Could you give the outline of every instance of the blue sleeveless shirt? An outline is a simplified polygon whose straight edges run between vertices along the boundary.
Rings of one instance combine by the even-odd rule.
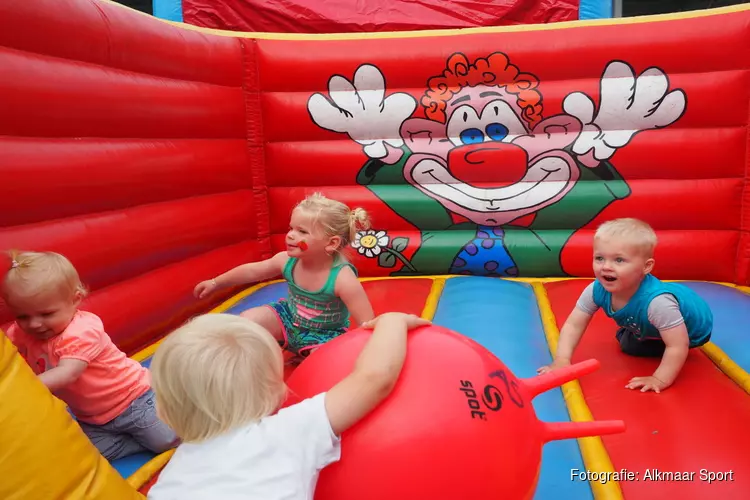
[[[672,294],[678,302],[680,311],[684,319],[690,341],[690,347],[695,347],[704,344],[712,331],[713,325],[713,314],[707,303],[695,292],[686,286],[679,283],[664,283],[649,273],[641,283],[638,290],[624,307],[616,312],[612,311],[611,301],[612,297],[610,292],[606,291],[598,280],[594,280],[593,297],[595,304],[601,308],[607,316],[615,320],[618,325],[633,332],[634,336],[640,340],[661,338],[658,329],[651,324],[648,318],[648,308],[651,301],[658,296],[664,294]]]

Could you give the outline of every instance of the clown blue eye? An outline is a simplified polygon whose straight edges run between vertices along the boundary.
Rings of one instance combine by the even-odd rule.
[[[500,141],[507,137],[508,133],[508,128],[503,125],[499,123],[491,123],[486,127],[486,131],[489,138],[495,141]]]
[[[463,144],[470,144],[479,143],[483,142],[484,138],[482,131],[476,128],[471,128],[463,130],[460,134],[460,139]]]

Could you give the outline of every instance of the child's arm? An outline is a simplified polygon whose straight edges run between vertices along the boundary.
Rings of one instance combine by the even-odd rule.
[[[641,387],[641,392],[652,390],[658,393],[672,385],[676,379],[687,358],[689,350],[689,339],[687,330],[684,323],[675,327],[660,332],[666,346],[662,359],[660,364],[652,376],[642,377],[635,377],[630,380],[626,387],[630,389],[635,389]]]
[[[374,326],[374,332],[357,358],[354,369],[351,374],[328,391],[325,400],[325,407],[332,430],[338,436],[365,416],[390,394],[395,385],[405,360],[408,330],[431,322],[412,315],[397,313],[386,313],[362,326],[369,327]]]
[[[356,327],[374,318],[374,311],[361,283],[352,270],[348,267],[344,267],[340,272],[337,278],[335,288],[335,293],[344,303],[351,314],[353,321],[353,326]]]
[[[39,375],[39,380],[46,385],[52,393],[76,381],[87,367],[88,363],[84,361],[77,359],[66,358],[59,361],[58,366],[44,372]]]
[[[658,329],[666,347],[660,364],[653,375],[645,377],[633,377],[625,387],[632,389],[641,388],[641,392],[652,390],[658,393],[673,384],[687,359],[690,344],[689,335],[677,300],[671,295],[662,295],[652,300],[648,311],[649,321]]]
[[[236,267],[210,280],[203,281],[196,286],[194,290],[194,295],[198,298],[202,298],[219,289],[254,282],[259,282],[273,278],[281,274],[288,259],[288,254],[284,251],[278,253],[272,257],[263,261],[245,264]]]
[[[100,319],[93,314],[85,317],[74,319],[64,332],[54,338],[50,347],[50,358],[54,357],[59,360],[54,368],[49,369],[40,374],[39,378],[53,393],[76,381],[93,361],[101,354],[108,342],[111,342]],[[107,375],[111,377],[119,377],[118,373],[114,372]],[[91,397],[96,397],[92,393]]]
[[[572,355],[588,325],[593,315],[580,309],[576,306],[568,317],[560,332],[557,350],[552,364],[537,369],[537,373],[542,374],[561,367],[566,366],[571,364]]]
[[[543,374],[560,367],[570,365],[573,353],[598,307],[594,301],[593,294],[593,282],[584,289],[573,310],[567,319],[560,332],[557,349],[552,364],[537,369],[537,373]]]

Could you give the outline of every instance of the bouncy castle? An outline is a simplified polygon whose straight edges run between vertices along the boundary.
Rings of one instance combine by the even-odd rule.
[[[746,325],[750,324],[750,174],[750,5],[663,16],[459,30],[323,35],[221,32],[158,19],[103,0],[26,0],[0,3],[0,249],[53,250],[69,257],[92,292],[82,307],[99,315],[115,344],[146,366],[161,339],[190,317],[213,310],[234,313],[286,296],[285,282],[276,280],[195,300],[194,285],[242,263],[264,259],[283,249],[291,207],[317,190],[372,214],[373,228],[359,233],[349,252],[377,315],[390,309],[417,314],[478,344],[520,378],[530,378],[553,358],[560,329],[582,291],[592,280],[592,238],[598,224],[621,216],[647,221],[659,235],[654,276],[684,282],[708,302],[715,316],[711,342],[691,352],[676,384],[660,394],[625,389],[628,379],[653,372],[660,360],[622,355],[614,338],[616,325],[599,311],[584,336],[573,361],[597,360],[599,369],[533,399],[534,412],[543,422],[625,421],[625,432],[545,443],[532,497],[539,499],[747,498],[749,490],[750,352]],[[0,334],[0,498],[143,498],[172,453],[135,455],[109,464],[89,442],[64,407],[37,379],[4,334]],[[0,326],[4,331],[14,318],[2,306]],[[500,454],[517,455],[502,442],[490,443]]]

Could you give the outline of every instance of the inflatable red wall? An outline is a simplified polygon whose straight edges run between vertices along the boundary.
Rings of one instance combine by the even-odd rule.
[[[660,237],[655,274],[664,279],[696,279],[748,283],[747,199],[750,10],[709,11],[708,15],[661,21],[530,27],[414,36],[237,38],[181,28],[108,2],[35,0],[0,4],[0,249],[52,249],[70,256],[93,292],[86,307],[102,315],[112,337],[130,353],[211,304],[192,298],[194,284],[243,262],[264,258],[281,249],[291,207],[305,195],[317,190],[372,212],[373,232],[358,236],[352,255],[362,275],[466,273],[494,276],[591,276],[591,237],[598,223],[616,217],[638,217],[651,223]]]

